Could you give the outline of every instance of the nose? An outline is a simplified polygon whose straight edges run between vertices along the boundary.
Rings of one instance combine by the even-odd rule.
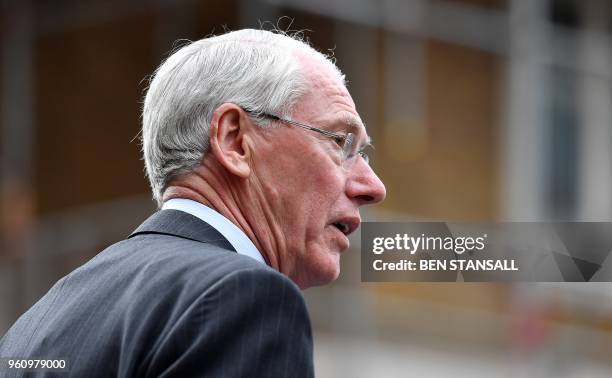
[[[348,179],[346,190],[348,197],[356,201],[359,207],[360,206],[378,203],[384,200],[386,196],[386,189],[383,183],[368,164],[363,159],[359,158],[359,162],[354,165]]]

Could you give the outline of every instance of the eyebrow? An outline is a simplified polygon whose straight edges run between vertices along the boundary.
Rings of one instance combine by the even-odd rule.
[[[366,125],[356,117],[348,114],[344,115],[339,123],[340,123],[348,128],[348,131],[352,132],[356,134],[359,132],[362,126],[364,131],[366,129]],[[360,150],[372,146],[372,138],[366,133],[367,137],[365,141],[360,144]]]

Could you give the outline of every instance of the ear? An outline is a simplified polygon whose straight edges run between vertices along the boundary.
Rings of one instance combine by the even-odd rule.
[[[246,178],[251,174],[251,169],[249,164],[252,153],[250,141],[247,135],[252,126],[244,111],[236,105],[231,103],[224,103],[214,111],[209,131],[211,152],[220,164],[224,167],[232,174],[242,178]]]

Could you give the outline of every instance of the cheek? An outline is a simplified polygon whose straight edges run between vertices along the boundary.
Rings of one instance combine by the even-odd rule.
[[[285,230],[287,234],[295,236],[299,235],[303,242],[304,235],[308,240],[313,237],[312,233],[320,230],[322,225],[329,219],[329,213],[344,191],[345,180],[337,164],[330,157],[330,153],[321,146],[317,146],[318,141],[305,137],[298,140],[294,134],[290,137],[279,135],[277,140],[285,140],[283,144],[259,150],[258,163],[255,172],[263,189],[265,201],[271,208],[275,218]]]
[[[295,181],[287,185],[282,189],[283,193],[278,195],[280,195],[281,221],[292,228],[292,235],[304,235],[308,238],[312,237],[312,233],[318,233],[328,218],[327,214],[332,206],[335,198],[330,191],[322,190],[321,186],[317,185],[318,181],[312,179],[312,177],[305,177],[301,179],[295,177]]]
[[[320,216],[322,212],[330,211],[332,206],[344,192],[344,179],[337,173],[338,167],[330,162],[329,157],[311,154],[291,163],[281,164],[276,173],[276,180],[279,196],[283,203],[283,207],[298,209],[299,214],[290,214],[303,218],[313,213]]]
[[[300,202],[295,206],[300,209],[296,217],[293,221],[298,233],[304,238],[303,242],[308,245],[306,249],[310,250],[312,246],[307,244],[314,243],[320,247],[327,246],[330,242],[331,235],[327,226],[331,220],[332,215],[340,208],[339,204],[343,193],[341,180],[335,177],[328,175],[322,176],[320,174],[311,176],[311,185],[307,188],[302,188],[299,193],[299,199],[295,202]]]

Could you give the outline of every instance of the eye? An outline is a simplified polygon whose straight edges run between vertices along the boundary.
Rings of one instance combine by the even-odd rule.
[[[333,138],[337,145],[341,147],[343,147],[346,140],[346,137],[342,136],[337,136]]]
[[[359,151],[358,154],[359,155],[362,157],[365,162],[369,164],[369,157],[367,153],[368,152],[363,151]]]

